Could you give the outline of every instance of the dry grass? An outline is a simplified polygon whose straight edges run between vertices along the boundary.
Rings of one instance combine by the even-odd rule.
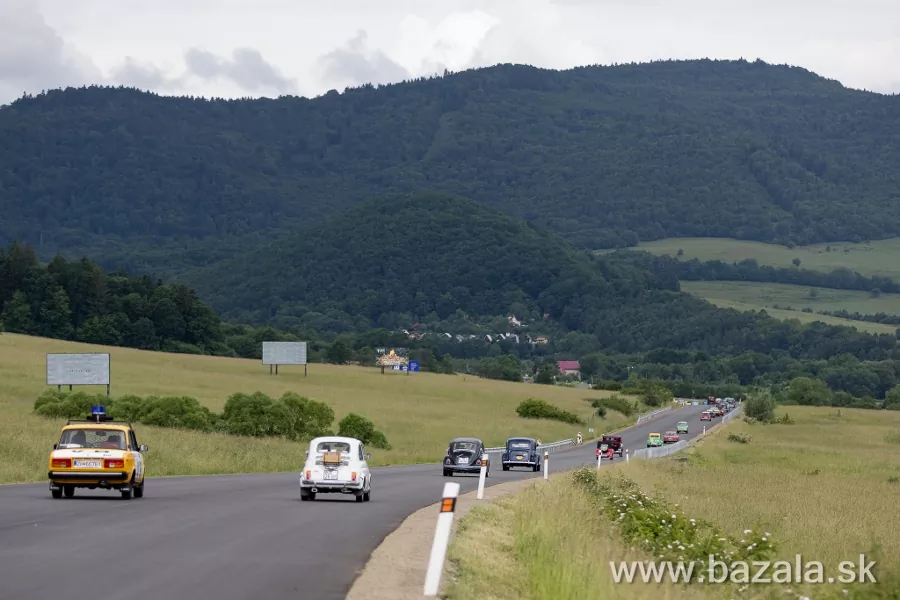
[[[559,475],[551,486],[541,481],[521,492],[475,508],[461,522],[448,551],[448,558],[451,563],[451,579],[445,596],[450,600],[591,600],[598,598],[638,600],[683,600],[708,597],[672,584],[615,583],[609,567],[609,561],[647,558],[623,552],[612,528],[587,497],[571,484],[570,475]]]
[[[848,268],[867,276],[884,276],[896,280],[900,279],[900,266],[896,259],[900,246],[900,237],[857,244],[846,242],[800,246],[791,249],[781,245],[724,238],[669,238],[640,244],[636,249],[662,255],[669,255],[684,260],[696,258],[702,261],[711,260],[721,260],[727,262],[736,262],[747,259],[756,259],[759,264],[787,268],[792,268],[794,258],[800,258],[802,268],[828,272],[838,268]],[[683,250],[682,257],[676,257],[679,249]]]
[[[779,546],[777,559],[792,560],[798,552],[807,561],[821,561],[835,576],[838,563],[866,554],[878,563],[874,572],[882,584],[851,598],[899,598],[897,574],[900,570],[900,515],[895,506],[900,487],[900,413],[842,409],[840,417],[834,408],[791,407],[787,410],[797,423],[790,425],[749,425],[740,420],[721,428],[685,451],[664,459],[620,463],[601,472],[608,477],[625,474],[649,493],[661,497],[689,514],[714,522],[726,532],[739,535],[748,527],[770,532]],[[453,599],[481,598],[542,600],[594,598],[731,598],[724,586],[693,586],[687,595],[681,588],[640,583],[614,584],[607,567],[609,560],[627,560],[628,553],[605,519],[578,488],[570,483],[536,487],[468,515],[452,545],[451,556],[458,564]],[[801,586],[764,585],[740,597],[797,599],[803,593],[814,600],[843,597],[840,584]],[[729,441],[728,434],[745,434],[751,438],[746,445]]]
[[[58,435],[59,423],[31,416],[34,401],[46,388],[46,352],[110,352],[111,358],[112,395],[188,395],[219,411],[230,393],[260,391],[276,397],[290,390],[327,403],[336,411],[335,424],[350,411],[368,416],[387,436],[393,447],[391,451],[373,450],[373,465],[439,461],[448,439],[464,434],[481,437],[488,445],[502,445],[510,435],[527,435],[551,441],[573,437],[582,428],[552,421],[523,420],[515,414],[517,404],[533,395],[588,418],[592,410],[585,398],[605,397],[609,392],[488,380],[470,376],[421,373],[405,374],[360,367],[312,364],[305,378],[301,367],[283,368],[278,376],[269,376],[267,367],[255,360],[168,354],[67,342],[3,333],[0,337],[0,409],[5,417],[0,423],[0,482],[41,481],[50,447]],[[159,429],[138,425],[136,430],[141,442],[150,445],[149,466],[156,475],[296,470],[305,448],[279,440],[260,440]],[[629,422],[624,416],[611,412],[593,427],[612,430]],[[100,386],[83,390],[104,392]]]
[[[900,445],[891,441],[900,430],[900,412],[847,409],[822,408],[818,407],[785,407],[796,423],[792,425],[750,425],[740,420],[732,423],[721,433],[710,436],[682,454],[689,460],[665,459],[650,461],[633,461],[621,468],[646,491],[659,494],[716,523],[733,535],[755,525],[773,533],[786,557],[797,553],[832,566],[871,551],[876,544],[882,546],[881,566],[887,570],[900,570],[900,513],[896,509],[896,499],[900,489]],[[741,444],[728,441],[726,433],[750,435],[750,443]]]

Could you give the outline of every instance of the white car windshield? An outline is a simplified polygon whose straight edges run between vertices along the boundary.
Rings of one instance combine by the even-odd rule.
[[[522,449],[529,449],[531,446],[529,442],[525,441],[514,441],[509,443],[509,448]]]

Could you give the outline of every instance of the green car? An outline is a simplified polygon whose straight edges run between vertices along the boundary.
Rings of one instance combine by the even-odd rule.
[[[688,422],[684,421],[682,421],[677,424],[677,433],[679,434],[683,434],[681,433],[687,434],[689,431]]]
[[[660,433],[650,433],[647,439],[647,447],[656,447],[663,446],[663,441],[662,437]]]

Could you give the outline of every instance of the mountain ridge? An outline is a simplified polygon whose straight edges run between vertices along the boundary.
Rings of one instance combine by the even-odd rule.
[[[0,241],[17,239],[35,245],[47,258],[57,251],[88,255],[105,265],[170,274],[216,262],[378,195],[431,189],[463,195],[551,230],[587,248],[622,247],[674,235],[722,235],[762,241],[804,243],[839,239],[875,239],[900,235],[900,207],[890,173],[900,157],[890,141],[900,133],[900,105],[893,96],[853,90],[801,68],[753,61],[672,61],[554,71],[525,66],[502,65],[384,86],[363,86],[310,99],[213,100],[165,97],[128,89],[92,87],[25,97],[0,109],[0,208],[7,217],[0,225]]]

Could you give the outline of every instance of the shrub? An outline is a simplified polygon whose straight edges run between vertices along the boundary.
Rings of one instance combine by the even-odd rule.
[[[751,438],[744,434],[736,434],[732,433],[728,435],[727,440],[732,442],[746,444],[750,442]]]
[[[279,437],[296,441],[329,434],[334,417],[334,411],[326,404],[300,396],[293,392],[287,392],[277,401],[260,392],[249,394],[238,393],[228,397],[222,414],[216,414],[193,397],[165,397],[129,395],[114,399],[99,395],[48,390],[37,399],[34,406],[34,413],[50,418],[87,418],[93,405],[104,405],[109,417],[158,427],[188,429],[206,432],[218,431],[229,434],[257,437]],[[384,435],[376,432],[376,442]]]
[[[775,401],[770,392],[763,391],[753,395],[744,402],[743,410],[745,415],[759,422],[770,423],[774,420]]]
[[[516,410],[517,414],[522,418],[555,420],[571,424],[576,424],[583,425],[584,423],[578,416],[573,413],[563,410],[545,401],[533,398],[529,398],[520,403]]]
[[[774,420],[774,423],[779,424],[794,424],[795,420],[789,416],[790,415],[786,413]]]
[[[626,398],[618,394],[614,394],[608,397],[596,399],[589,399],[594,408],[604,407],[606,409],[615,411],[620,413],[627,417],[632,415],[638,410],[637,403],[633,403]]]
[[[387,450],[392,449],[383,432],[376,430],[372,421],[362,416],[355,413],[348,413],[339,423],[339,428],[338,435],[343,436],[357,438],[365,445]]]
[[[645,405],[652,407],[658,407],[670,402],[673,396],[671,390],[661,385],[650,385],[645,388],[641,394],[641,398]]]
[[[599,404],[595,407],[596,411],[596,415],[600,418],[605,419],[607,413],[607,409],[603,404]]]

